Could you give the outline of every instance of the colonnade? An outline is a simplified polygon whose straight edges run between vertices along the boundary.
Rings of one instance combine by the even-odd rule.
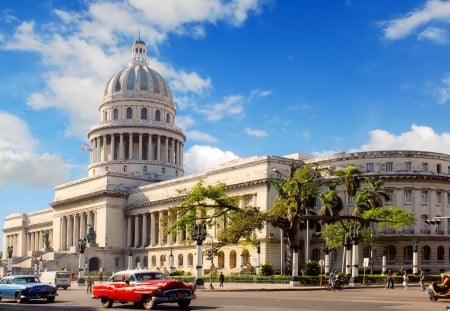
[[[131,133],[119,133],[107,134],[91,138],[90,144],[95,149],[90,155],[90,163],[101,162],[115,160],[144,160],[175,164],[179,166],[183,166],[183,141],[176,138],[163,135],[129,132]]]
[[[142,248],[150,246],[173,244],[181,244],[186,238],[186,231],[179,231],[176,235],[170,234],[168,236],[164,236],[164,229],[162,220],[167,217],[168,211],[155,211],[157,212],[152,212],[133,215],[129,215],[126,217],[127,223],[127,232],[126,236],[127,238],[126,243],[127,247],[138,248]]]
[[[95,222],[95,212],[91,211],[70,215],[64,216],[60,218],[61,231],[60,229],[61,236],[60,241],[60,250],[70,250],[70,247],[74,247],[78,245],[77,244],[79,239],[86,239],[87,227],[89,225],[93,226],[94,230],[96,229]]]

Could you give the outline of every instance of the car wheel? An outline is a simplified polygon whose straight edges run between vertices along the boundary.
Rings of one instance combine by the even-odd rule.
[[[21,303],[25,300],[21,298],[21,294],[20,293],[16,293],[15,298],[15,299],[17,303]]]
[[[154,302],[150,296],[147,296],[143,298],[143,300],[142,304],[145,310],[154,310],[156,307],[156,302]]]
[[[103,308],[111,308],[113,304],[113,300],[108,299],[107,297],[102,297],[101,299],[101,303]]]
[[[53,303],[55,300],[55,296],[50,296],[52,297],[47,297],[47,302],[49,303]]]
[[[183,301],[178,301],[177,303],[180,308],[187,308],[190,304],[191,300],[181,300]]]

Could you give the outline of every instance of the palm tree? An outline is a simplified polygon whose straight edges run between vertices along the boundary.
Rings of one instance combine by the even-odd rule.
[[[350,199],[351,197],[355,196],[360,185],[360,171],[353,165],[348,165],[343,169],[334,170],[333,175],[337,177],[339,183],[344,186],[345,193],[347,197],[346,202],[347,208],[348,208]],[[348,209],[346,213],[348,214]]]
[[[328,192],[319,194],[318,196],[322,203],[322,205],[319,211],[319,216],[325,218],[325,220],[320,220],[321,224],[333,222],[330,220],[326,220],[326,218],[330,218],[338,215],[343,209],[343,203],[341,199],[337,194],[335,187],[337,186],[334,184],[330,184]]]
[[[352,214],[354,216],[360,217],[363,212],[377,207],[381,207],[383,204],[383,198],[386,198],[386,194],[379,190],[385,182],[380,179],[377,180],[368,176],[364,182],[369,186],[366,188],[362,189],[356,193],[355,198],[355,207]]]

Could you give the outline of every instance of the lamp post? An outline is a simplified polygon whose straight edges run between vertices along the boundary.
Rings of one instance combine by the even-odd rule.
[[[325,255],[324,262],[325,269],[324,270],[325,275],[328,275],[330,271],[330,249],[325,245],[323,249]]]
[[[413,240],[412,242],[413,254],[413,274],[417,274],[418,272],[418,242],[417,240]]]
[[[7,267],[8,273],[9,275],[12,271],[12,262],[13,250],[13,246],[8,246],[7,249],[7,256],[8,254],[7,261]]]
[[[353,287],[357,287],[361,285],[359,281],[358,273],[359,273],[358,257],[359,253],[359,245],[358,245],[360,237],[360,225],[358,225],[351,228],[351,239],[353,247],[352,248],[352,275],[350,280],[349,285]]]
[[[38,273],[40,276],[40,274],[43,270],[43,261],[42,254],[40,254],[39,264],[38,269]]]
[[[261,249],[259,241],[257,247],[257,251],[256,268],[256,273],[258,276],[261,272]]]
[[[347,234],[346,233],[344,241],[345,253],[345,272],[347,275],[351,274],[351,264],[352,254],[351,249],[352,251],[352,245],[350,236]]]
[[[78,264],[79,270],[79,277],[77,281],[78,286],[82,286],[85,285],[84,274],[85,264],[84,255],[86,247],[86,239],[80,239],[78,240],[79,260],[79,266]]]
[[[197,288],[204,288],[204,281],[202,278],[202,264],[203,260],[202,247],[203,242],[206,238],[206,226],[204,223],[200,223],[195,225],[193,231],[193,239],[196,241],[197,249],[196,274],[195,277],[196,277],[195,282]]]
[[[170,250],[169,259],[169,276],[173,274],[174,266],[173,268],[174,262],[173,248],[171,246]]]
[[[128,264],[127,269],[130,270],[131,270],[133,266],[132,263],[132,250],[130,249],[128,257]]]

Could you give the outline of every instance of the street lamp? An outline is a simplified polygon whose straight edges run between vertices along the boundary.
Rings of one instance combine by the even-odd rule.
[[[330,251],[329,247],[325,245],[323,249],[325,255],[324,258],[324,265],[325,267],[324,272],[326,276],[330,271]]]
[[[128,257],[128,265],[127,269],[130,270],[132,269],[132,255],[133,257],[132,252],[132,250],[130,249]]]
[[[171,246],[170,250],[169,259],[169,276],[173,274],[174,266],[173,268],[174,262],[173,248]]]
[[[79,270],[79,277],[77,281],[78,286],[81,286],[85,284],[84,275],[84,263],[85,265],[84,255],[86,247],[86,239],[79,239],[78,241],[79,261],[79,266],[78,264]]]
[[[353,247],[352,248],[352,274],[350,282],[349,281],[350,286],[356,287],[360,284],[358,275],[359,271],[358,259],[359,251],[359,245],[358,245],[361,234],[360,233],[360,226],[359,224],[357,225],[352,227],[351,230],[350,235]]]
[[[202,278],[202,263],[203,259],[202,250],[202,244],[203,242],[206,238],[206,226],[204,223],[200,223],[195,225],[192,233],[193,235],[193,239],[196,241],[197,249],[196,274],[195,277],[196,277],[195,282],[197,288],[204,288],[204,281]]]
[[[417,274],[418,272],[418,242],[417,240],[413,240],[412,242],[413,254],[413,274]]]
[[[40,254],[39,264],[38,273],[40,274],[43,270],[43,261],[42,254]]]

